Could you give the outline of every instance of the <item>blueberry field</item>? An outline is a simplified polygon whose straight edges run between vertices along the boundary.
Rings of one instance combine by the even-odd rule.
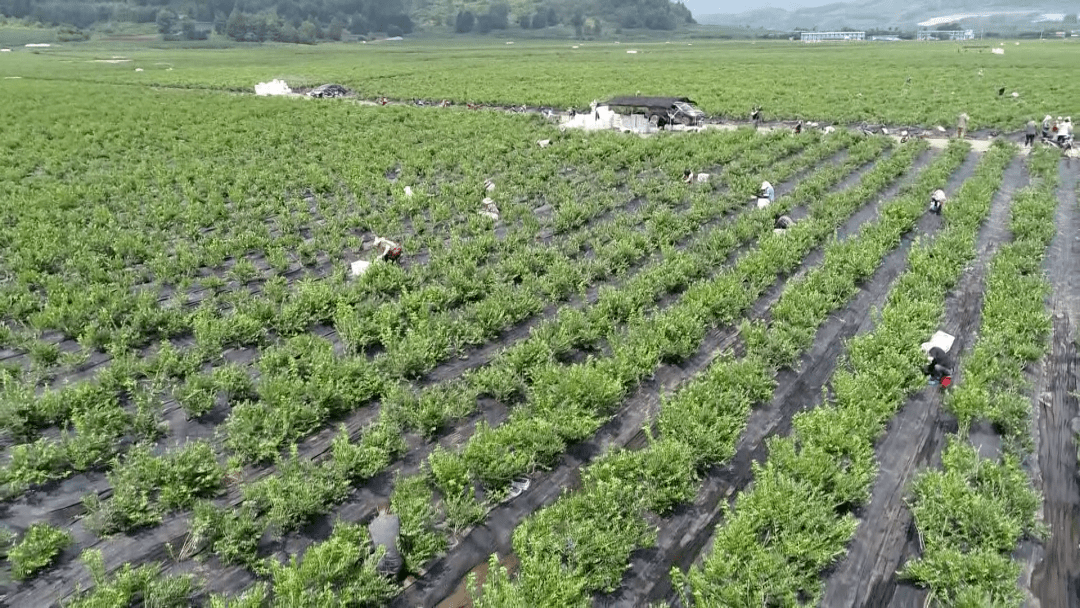
[[[971,606],[1080,606],[1077,349],[1080,314],[1080,162],[1050,145],[1021,146],[1023,122],[1048,113],[1080,114],[1070,84],[1036,68],[1075,60],[1073,45],[1008,44],[1005,57],[962,46],[832,47],[683,42],[643,46],[639,57],[611,44],[574,59],[569,45],[469,46],[170,49],[121,45],[17,49],[0,60],[0,485],[0,606],[294,607]],[[497,106],[577,106],[632,90],[691,96],[721,128],[641,135],[565,128],[538,112],[509,112]],[[399,516],[402,574],[385,578],[366,526],[383,506]],[[358,92],[346,100],[254,96],[252,85],[276,77],[300,88],[337,81]],[[928,383],[922,344],[939,330],[953,336],[951,387]],[[972,115],[971,137],[868,135],[852,123],[953,128],[959,111]],[[807,119],[838,125],[835,129],[756,128],[741,121],[756,102],[772,121]],[[402,245],[398,262],[375,261],[378,236]],[[928,213],[929,194],[940,187],[949,198],[940,214]],[[771,205],[755,204],[763,180],[776,187]],[[417,107],[412,98],[453,100],[451,107]],[[656,72],[685,58],[692,69]],[[881,77],[859,80],[855,64]]]

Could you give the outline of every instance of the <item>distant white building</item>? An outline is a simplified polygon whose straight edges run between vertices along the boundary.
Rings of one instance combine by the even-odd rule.
[[[968,29],[966,30],[919,30],[917,33],[917,40],[971,40],[975,39],[974,29]]]
[[[945,24],[959,22],[963,20],[975,19],[993,17],[1014,16],[1018,18],[1032,13],[1032,11],[985,11],[987,12],[969,13],[962,13],[936,17],[919,23],[917,25],[925,28]]]
[[[865,32],[860,31],[858,32],[801,32],[801,41],[806,42],[843,41],[865,41]]]

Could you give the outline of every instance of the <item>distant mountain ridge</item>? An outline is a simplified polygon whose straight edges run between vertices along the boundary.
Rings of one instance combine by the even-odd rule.
[[[798,28],[824,30],[846,27],[857,29],[883,29],[896,28],[906,31],[918,30],[918,23],[945,16],[989,12],[1010,12],[1018,14],[979,18],[979,27],[1000,29],[1040,29],[1034,21],[1039,14],[1052,13],[1075,16],[1080,7],[1080,3],[1075,0],[915,0],[908,2],[893,0],[868,0],[864,2],[833,3],[823,6],[788,10],[777,8],[762,8],[736,14],[696,15],[698,22],[703,24],[744,26],[789,31]]]

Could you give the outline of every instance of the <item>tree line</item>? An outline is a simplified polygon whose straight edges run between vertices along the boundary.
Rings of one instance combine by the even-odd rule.
[[[68,25],[83,29],[102,22],[155,23],[166,39],[201,39],[207,36],[211,24],[214,31],[235,40],[311,43],[321,40],[340,40],[345,32],[362,36],[377,32],[392,36],[407,35],[415,30],[420,9],[440,0],[129,0],[125,3],[90,0],[0,0],[0,13],[8,17],[32,20],[48,26]],[[662,0],[540,0],[522,5],[515,10],[505,1],[495,0],[484,10],[459,10],[437,20],[427,19],[424,25],[445,26],[460,34],[481,34],[510,28],[539,29],[556,26],[571,26],[578,36],[601,34],[602,22],[617,28],[671,30],[685,23],[694,23],[691,13],[683,4]]]

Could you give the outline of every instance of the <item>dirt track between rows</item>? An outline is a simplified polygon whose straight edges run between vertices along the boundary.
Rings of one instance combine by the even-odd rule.
[[[1051,533],[1044,545],[1033,550],[1031,581],[1032,605],[1041,608],[1080,608],[1080,485],[1078,479],[1076,434],[1080,429],[1080,410],[1077,399],[1077,341],[1080,324],[1080,210],[1077,206],[1076,188],[1080,177],[1080,167],[1062,163],[1058,210],[1055,220],[1058,232],[1049,252],[1046,266],[1052,286],[1050,306],[1053,323],[1051,350],[1035,383],[1037,399],[1035,407],[1037,452],[1036,470],[1044,497],[1043,520]]]

